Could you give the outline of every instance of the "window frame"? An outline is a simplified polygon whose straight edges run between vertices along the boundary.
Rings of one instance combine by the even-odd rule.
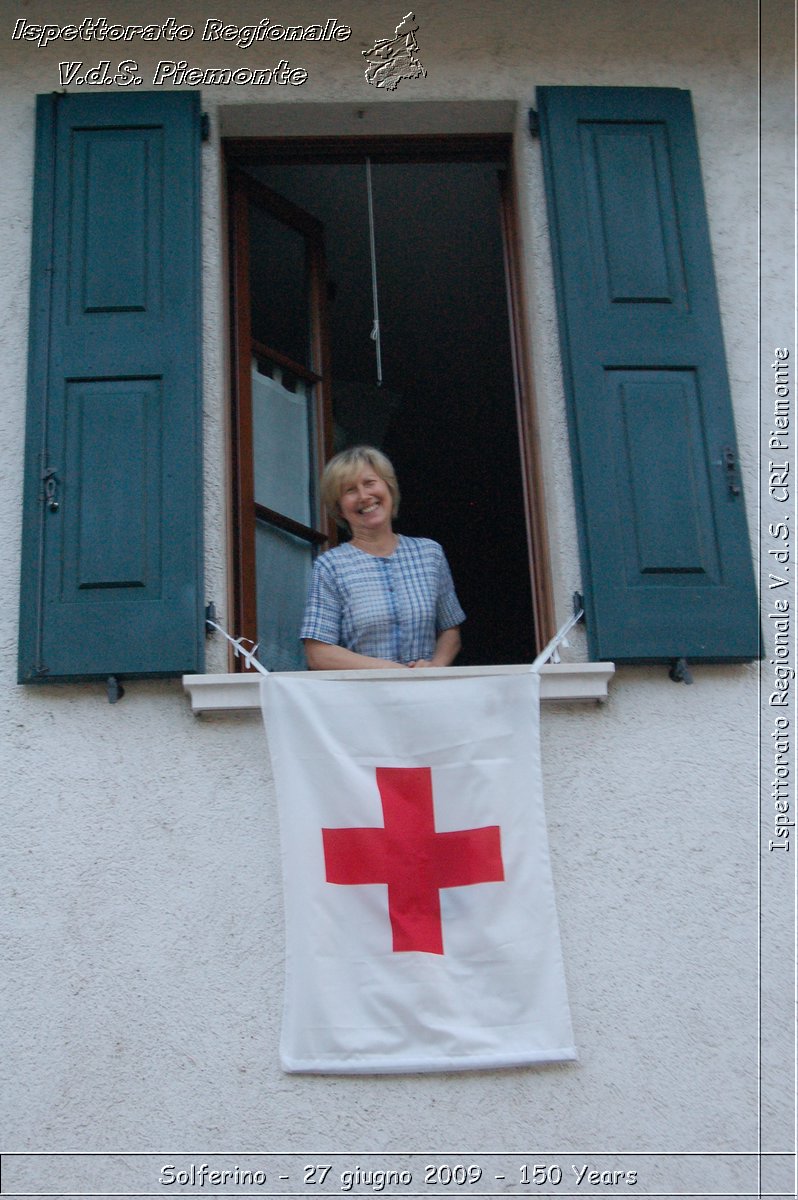
[[[231,588],[234,635],[256,641],[254,555],[245,548],[250,535],[246,519],[242,520],[251,468],[251,422],[247,438],[245,400],[249,381],[241,376],[250,369],[241,348],[247,335],[248,313],[242,313],[244,255],[239,236],[235,236],[236,218],[241,216],[233,210],[236,181],[243,179],[270,194],[281,211],[296,221],[300,210],[239,170],[242,166],[263,162],[297,165],[361,162],[367,154],[373,162],[443,162],[500,160],[499,221],[502,242],[519,455],[536,654],[540,652],[556,632],[552,570],[528,322],[516,176],[513,167],[513,137],[510,133],[492,134],[273,137],[223,138],[222,146],[226,170],[230,240],[230,280],[232,383],[232,484],[231,513],[233,552]],[[324,432],[320,450],[332,445],[332,417],[326,320],[317,344],[324,409]],[[329,547],[337,543],[337,527],[328,519],[326,526]],[[323,311],[325,297],[321,288],[317,296]],[[237,671],[245,669],[237,658],[231,661]]]
[[[310,527],[256,503],[253,462],[253,425],[251,367],[253,356],[284,367],[313,387],[315,409],[313,458],[322,464],[332,439],[323,239],[318,222],[261,183],[233,168],[227,174],[231,274],[232,444],[232,494],[231,517],[234,558],[232,574],[233,622],[236,636],[257,642],[257,601],[255,529],[258,518],[313,544],[334,543],[334,526],[316,504],[316,526]],[[305,237],[309,269],[309,305],[312,316],[309,354],[314,370],[255,340],[251,332],[248,240],[249,228],[248,206],[252,198],[278,220]],[[237,669],[244,669],[244,664],[236,660]]]

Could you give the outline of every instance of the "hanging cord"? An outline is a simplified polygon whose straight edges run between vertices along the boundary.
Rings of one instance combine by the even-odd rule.
[[[270,672],[254,656],[259,647],[259,643],[253,644],[251,639],[242,638],[236,639],[232,638],[223,627],[213,620],[206,617],[206,626],[218,630],[234,648],[235,657],[242,657],[247,667],[253,668],[265,676]],[[242,642],[247,642],[252,646],[252,650],[247,650]]]
[[[372,184],[371,161],[367,156],[366,161],[366,173],[369,225],[370,253],[373,303],[373,325],[370,337],[375,342],[377,381],[378,385],[382,384],[381,340],[380,330],[377,273]]]
[[[253,668],[265,676],[270,673],[259,661],[255,656],[259,643],[252,644],[251,639],[242,638],[234,639],[223,627],[213,620],[206,616],[206,627],[219,631],[232,646],[236,657],[242,657],[247,667]],[[534,661],[529,670],[535,672],[551,658],[558,663],[560,658],[556,653],[559,645],[563,643],[567,644],[567,635],[574,626],[583,618],[584,613],[581,608],[564,624]],[[250,651],[242,643],[247,642],[253,647]]]
[[[567,635],[576,624],[581,620],[584,615],[583,609],[578,609],[560,629],[534,661],[530,669],[535,672],[551,658],[555,662],[559,662],[558,646],[563,643],[567,644]]]

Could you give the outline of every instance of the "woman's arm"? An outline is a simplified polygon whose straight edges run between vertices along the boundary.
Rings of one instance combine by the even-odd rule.
[[[438,636],[432,660],[421,660],[408,664],[412,667],[441,666],[449,666],[456,659],[461,647],[461,639],[458,625],[449,629],[443,630]]]
[[[404,664],[360,654],[340,646],[326,643],[312,639],[304,639],[305,652],[309,670],[383,669],[387,668],[404,669]]]

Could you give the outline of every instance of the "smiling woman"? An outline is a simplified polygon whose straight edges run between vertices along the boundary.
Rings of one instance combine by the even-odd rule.
[[[320,490],[330,515],[351,533],[351,539],[316,559],[301,635],[310,669],[361,669],[393,667],[449,666],[460,650],[459,624],[465,619],[442,548],[433,540],[396,535],[391,522],[398,511],[399,491],[393,467],[385,455],[370,446],[356,446],[338,454],[326,466]]]

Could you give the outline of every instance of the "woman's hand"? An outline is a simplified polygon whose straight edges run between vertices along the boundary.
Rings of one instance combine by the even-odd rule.
[[[405,664],[359,654],[343,647],[322,642],[312,639],[304,639],[306,659],[310,670],[400,669],[424,667],[450,666],[460,650],[461,642],[458,626],[441,632],[437,639],[435,651],[432,660],[418,660]]]
[[[434,667],[449,666],[457,656],[461,647],[461,640],[458,626],[440,632],[437,639],[435,651],[432,660],[417,660],[408,664],[410,668],[425,667]]]
[[[343,647],[322,642],[312,639],[304,639],[305,654],[309,670],[347,670],[370,669],[406,669],[404,664],[359,654]]]

